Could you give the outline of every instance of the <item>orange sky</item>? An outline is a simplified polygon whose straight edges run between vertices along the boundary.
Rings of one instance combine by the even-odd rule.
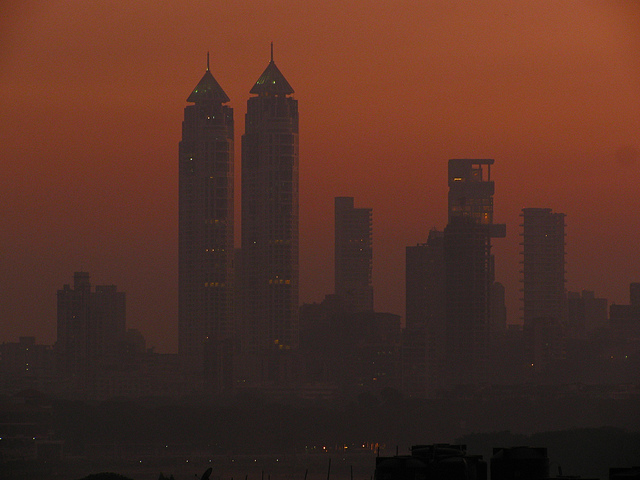
[[[212,72],[227,93],[235,110],[237,167],[248,91],[269,61],[269,42],[274,41],[276,62],[295,90],[300,109],[301,301],[318,301],[333,290],[333,196],[355,196],[356,206],[373,207],[375,304],[378,310],[404,314],[404,247],[425,241],[430,227],[444,228],[446,220],[446,165],[449,158],[495,158],[495,220],[507,224],[508,237],[494,240],[498,279],[506,285],[510,324],[519,322],[519,213],[523,207],[548,207],[567,214],[567,277],[569,290],[591,289],[617,303],[628,303],[628,283],[640,280],[640,196],[640,3],[542,0],[466,1],[244,1],[10,1],[3,1],[0,19],[0,129],[2,226],[0,272],[0,341],[15,341],[19,335],[36,335],[40,343],[55,342],[55,294],[79,270],[90,271],[95,284],[113,283],[127,293],[129,327],[138,328],[158,351],[175,351],[177,344],[177,155],[185,99],[202,76],[210,50]]]

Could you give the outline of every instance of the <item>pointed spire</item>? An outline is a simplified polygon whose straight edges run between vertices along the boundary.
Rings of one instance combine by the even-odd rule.
[[[200,81],[187,99],[187,102],[197,103],[204,101],[210,101],[214,100],[223,103],[230,102],[229,98],[210,72],[210,61],[209,52],[207,52],[207,67],[205,73]]]
[[[277,67],[273,59],[273,42],[271,42],[271,58],[270,63],[249,92],[253,94],[289,95],[294,93],[294,90]]]

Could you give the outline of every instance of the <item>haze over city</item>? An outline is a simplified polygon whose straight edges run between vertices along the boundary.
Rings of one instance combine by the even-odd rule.
[[[300,302],[317,302],[333,290],[333,198],[353,195],[359,205],[373,208],[375,309],[404,314],[404,247],[425,241],[431,227],[443,228],[446,223],[448,158],[494,158],[495,221],[507,224],[507,238],[494,241],[496,279],[506,286],[509,323],[519,323],[521,208],[546,207],[566,214],[567,289],[590,289],[614,303],[628,303],[628,283],[640,281],[640,257],[637,250],[640,160],[640,6],[637,2],[557,2],[540,0],[518,2],[337,2],[234,2],[228,5],[196,2],[46,2],[4,2],[0,30],[0,146],[4,160],[3,199],[1,341],[14,341],[19,335],[36,335],[40,343],[56,341],[56,291],[71,280],[74,271],[90,271],[95,284],[114,284],[127,293],[127,326],[139,329],[158,351],[177,350],[178,144],[185,100],[206,69],[206,54],[210,51],[211,71],[230,98],[236,120],[236,216],[240,211],[240,141],[249,90],[269,61],[269,42],[273,41],[275,60],[295,90],[300,106]]]

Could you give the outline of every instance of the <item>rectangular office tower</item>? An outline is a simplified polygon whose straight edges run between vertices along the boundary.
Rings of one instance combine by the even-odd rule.
[[[444,232],[433,229],[429,232],[427,243],[406,247],[405,293],[406,309],[405,326],[403,342],[403,391],[408,395],[422,397],[431,396],[439,386],[440,375],[445,355],[446,322],[445,311],[445,285]]]
[[[565,348],[565,323],[567,319],[567,298],[565,288],[565,215],[561,213],[554,213],[548,208],[524,208],[522,212],[523,222],[522,262],[523,284],[523,329],[525,360],[532,373],[542,373],[549,365],[563,357]]]
[[[489,172],[494,159],[452,159],[448,165],[448,223],[444,232],[446,322],[446,363],[448,374],[447,380],[452,384],[476,384],[486,379],[488,362],[488,346],[491,328],[491,293],[494,282],[494,263],[491,251],[491,238],[506,236],[506,225],[493,223],[493,196],[495,188]]]
[[[294,91],[273,61],[273,51],[271,61],[250,91],[253,96],[248,100],[244,134],[242,138],[242,285],[242,314],[243,318],[242,339],[243,354],[266,354],[297,349],[299,340],[299,303],[298,162],[298,102],[291,96]]]
[[[564,321],[566,312],[565,269],[565,213],[553,213],[550,208],[524,208],[521,215],[523,219],[522,243],[523,303],[524,324],[529,325],[533,319],[545,317],[552,318],[558,321]]]
[[[335,197],[335,294],[340,296],[344,300],[346,308],[353,312],[373,311],[372,260],[372,208],[354,208],[354,197]]]
[[[64,373],[74,377],[81,383],[78,387],[87,388],[86,379],[91,378],[103,368],[117,364],[120,359],[121,344],[124,340],[126,328],[125,293],[117,291],[116,285],[97,286],[92,290],[89,272],[75,272],[73,287],[67,284],[57,292],[57,339],[55,348],[60,367]]]
[[[191,373],[201,374],[205,371],[221,380],[222,358],[229,358],[223,351],[229,344],[234,331],[233,300],[234,217],[233,194],[234,123],[232,109],[225,105],[229,98],[209,71],[208,59],[207,70],[186,101],[193,104],[185,107],[181,141],[179,145],[179,356]]]

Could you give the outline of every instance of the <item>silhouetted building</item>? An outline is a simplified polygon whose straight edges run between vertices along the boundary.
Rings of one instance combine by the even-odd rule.
[[[610,341],[606,344],[606,350],[600,352],[602,358],[606,358],[609,370],[607,377],[608,382],[616,381],[620,383],[640,383],[640,305],[637,295],[639,283],[630,283],[630,305],[611,304],[609,309]]]
[[[609,320],[611,328],[618,338],[625,338],[629,339],[634,338],[640,340],[640,302],[638,298],[638,283],[630,283],[630,305],[623,305],[611,304],[609,312]]]
[[[552,369],[557,369],[561,361],[565,359],[566,343],[566,335],[564,325],[555,317],[548,316],[546,317],[537,317],[530,320],[527,324],[523,325],[523,333],[525,356],[525,362],[529,368],[529,372],[533,374],[548,373],[554,373]]]
[[[561,213],[554,213],[548,208],[526,208],[522,210],[523,224],[523,245],[523,300],[524,326],[534,319],[544,317],[551,317],[561,321],[565,321],[566,307],[565,278],[565,215]]]
[[[55,372],[55,360],[52,347],[48,345],[37,344],[35,337],[20,337],[18,342],[0,343],[0,393],[13,395],[21,390],[30,389],[43,391],[51,388]]]
[[[446,329],[445,316],[445,282],[444,233],[434,229],[429,232],[427,243],[406,247],[406,312],[402,351],[402,390],[407,395],[422,397],[429,396],[438,385],[439,375],[444,357]]]
[[[482,381],[486,378],[488,363],[488,349],[491,327],[491,292],[494,281],[494,260],[491,251],[491,238],[506,236],[506,225],[493,223],[493,196],[495,188],[490,176],[490,167],[495,161],[491,159],[451,159],[448,165],[448,223],[444,232],[446,324],[446,362],[447,380],[453,384],[474,384]]]
[[[372,260],[372,208],[354,208],[354,197],[335,197],[335,293],[344,298],[348,308],[355,312],[366,311],[373,311]]]
[[[308,380],[316,382],[326,382],[338,385],[346,392],[379,391],[385,387],[400,388],[400,351],[401,333],[400,316],[389,313],[375,312],[352,312],[339,295],[327,295],[322,303],[304,304],[301,308],[300,318],[301,330],[301,341],[300,348],[304,358]]]
[[[234,185],[234,131],[233,110],[227,104],[229,98],[212,75],[207,61],[207,70],[186,101],[193,104],[185,107],[179,149],[179,354],[185,366],[196,375],[211,367],[203,363],[212,357],[212,351],[218,351],[229,342],[234,333],[233,293],[234,221],[233,191]]]
[[[525,367],[525,361],[522,325],[518,324],[508,324],[503,332],[493,337],[491,344],[490,360],[491,364],[489,381],[494,385],[508,385],[521,384],[524,378],[524,374],[530,372]]]
[[[125,292],[118,292],[115,285],[98,286],[92,291],[89,273],[77,271],[74,275],[74,284],[72,289],[67,283],[57,294],[57,339],[55,350],[63,373],[76,376],[82,381],[95,373],[100,368],[118,363],[120,359],[120,350],[126,332]]]
[[[634,467],[613,467],[609,468],[609,480],[636,480],[640,479],[640,466],[636,466]]]
[[[567,310],[566,325],[568,330],[568,334],[573,337],[582,336],[592,332],[597,329],[606,327],[608,316],[608,301],[604,298],[596,298],[593,291],[583,290],[581,293],[577,292],[568,292],[567,297]]]
[[[340,360],[341,353],[336,342],[336,326],[347,321],[347,310],[344,299],[337,295],[326,295],[321,303],[305,303],[300,308],[300,349],[304,357],[305,369],[305,376],[307,381],[320,382],[336,382],[337,378],[335,374],[336,362]]]
[[[441,480],[487,480],[487,465],[480,455],[467,455],[466,445],[438,444],[431,445],[418,445],[412,446],[410,455],[396,455],[392,457],[377,456],[374,480],[409,480],[418,479]]]
[[[396,389],[400,388],[400,357],[401,335],[401,319],[399,315],[385,312],[359,312],[350,316],[345,323],[343,329],[338,329],[342,342],[343,354],[340,358],[344,360],[343,370],[351,373],[355,379],[355,385],[369,391],[379,391],[387,387]]]
[[[547,453],[547,449],[543,447],[523,447],[497,448],[493,448],[493,455],[490,460],[491,480],[542,480],[549,479],[550,475],[550,463]]]
[[[299,340],[299,309],[298,156],[298,103],[292,96],[294,91],[274,62],[272,49],[271,61],[250,91],[253,96],[248,100],[244,134],[242,138],[242,211],[243,315],[242,346],[243,356],[252,354],[259,364],[255,364],[252,373],[264,379],[277,380],[275,371],[281,371],[279,367],[272,368],[265,364],[266,358],[282,358],[280,354],[297,349]]]
[[[445,290],[444,235],[442,231],[432,229],[429,233],[427,243],[406,247],[406,328],[413,328],[418,326],[439,324],[443,329],[444,325],[445,307],[444,298]]]
[[[491,287],[490,316],[490,331],[493,336],[503,334],[506,330],[507,324],[506,294],[504,285],[499,282],[494,282]]]
[[[639,306],[640,308],[640,283],[631,283],[630,286],[630,305]]]

